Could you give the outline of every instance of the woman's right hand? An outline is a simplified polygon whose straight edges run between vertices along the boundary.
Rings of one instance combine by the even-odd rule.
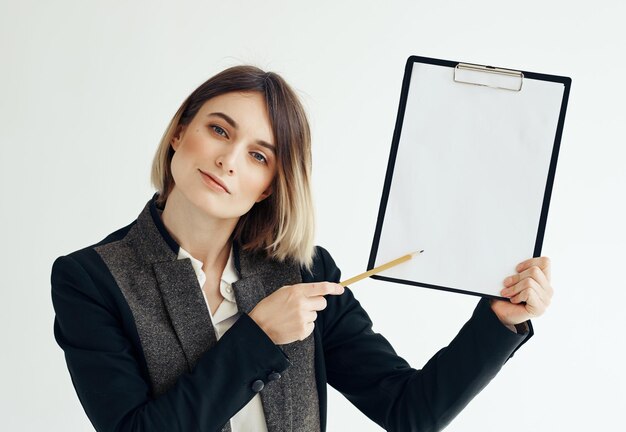
[[[325,309],[328,303],[323,295],[342,295],[345,290],[340,284],[329,282],[319,282],[315,283],[305,283],[283,286],[259,302],[252,310],[249,315],[270,338],[277,346],[303,340],[313,332],[315,321],[317,317],[317,311]]]

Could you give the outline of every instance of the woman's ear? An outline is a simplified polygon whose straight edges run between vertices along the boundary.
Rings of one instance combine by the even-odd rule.
[[[259,197],[256,201],[256,203],[258,203],[262,201],[271,195],[273,191],[272,185],[270,185]]]
[[[181,140],[184,135],[186,129],[186,125],[178,125],[174,134],[174,135],[171,140],[170,144],[174,151],[177,151]]]

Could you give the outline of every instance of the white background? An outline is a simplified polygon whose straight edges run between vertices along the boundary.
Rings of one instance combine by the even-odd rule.
[[[626,8],[622,2],[522,1],[423,2],[419,1],[266,2],[61,1],[0,1],[0,143],[2,253],[0,391],[0,430],[91,431],[91,427],[74,392],[62,353],[52,337],[53,313],[50,297],[50,270],[54,258],[93,243],[135,219],[153,192],[149,182],[149,168],[160,137],[182,100],[201,82],[226,67],[247,62],[282,74],[298,91],[311,118],[314,144],[314,189],[318,219],[317,242],[330,251],[346,278],[366,269],[396,116],[404,65],[411,54],[568,76],[573,82],[542,253],[553,260],[554,301],[544,316],[534,319],[536,334],[451,424],[447,431],[487,431],[619,430],[626,399],[623,304],[625,299],[624,264],[626,178],[624,20]],[[417,369],[449,342],[470,315],[478,298],[367,279],[351,287],[374,322],[374,330],[386,336],[399,354]],[[329,387],[328,431],[377,431],[381,429]]]

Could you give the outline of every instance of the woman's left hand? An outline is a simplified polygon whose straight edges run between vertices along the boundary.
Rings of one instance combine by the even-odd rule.
[[[531,318],[542,315],[551,302],[553,291],[550,281],[550,259],[544,256],[525,260],[516,267],[517,274],[507,277],[503,282],[505,288],[501,291],[501,295],[510,299],[510,302],[501,300],[491,300],[491,308],[502,323],[508,326],[522,323]]]

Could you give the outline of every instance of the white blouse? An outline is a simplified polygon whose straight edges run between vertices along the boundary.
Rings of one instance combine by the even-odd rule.
[[[224,334],[237,320],[242,315],[238,310],[233,290],[231,284],[239,279],[234,263],[232,245],[230,254],[222,275],[220,283],[220,291],[224,299],[218,307],[214,315],[212,315],[206,296],[202,290],[213,325],[216,332],[216,337],[218,341]],[[259,392],[247,404],[230,419],[231,432],[259,431],[262,432],[267,432],[266,422]],[[202,268],[203,263],[192,256],[180,246],[178,255],[178,259],[190,258],[194,270],[201,288],[203,287],[206,280],[206,276]]]

